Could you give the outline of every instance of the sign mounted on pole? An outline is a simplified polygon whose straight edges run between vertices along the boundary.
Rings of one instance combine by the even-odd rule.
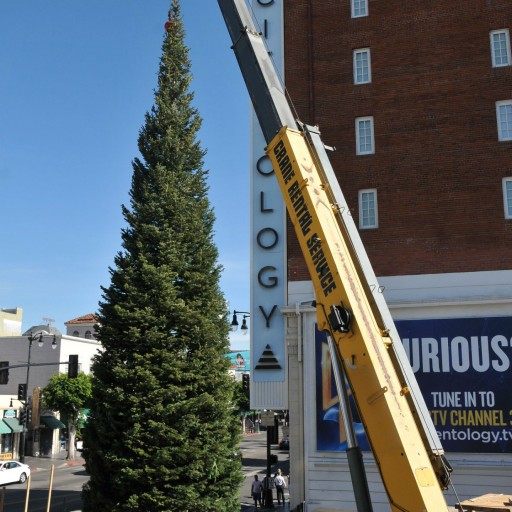
[[[265,411],[261,413],[261,425],[267,427],[273,427],[275,422],[274,417],[275,416],[273,411]]]

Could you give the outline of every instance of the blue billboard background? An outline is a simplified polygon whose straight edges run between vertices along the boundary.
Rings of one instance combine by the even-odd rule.
[[[231,351],[227,356],[230,361],[230,370],[234,371],[245,372],[250,372],[250,350],[240,350],[238,351]]]
[[[484,318],[397,321],[396,325],[440,439],[446,452],[501,453],[512,453],[512,317],[488,317]],[[344,435],[340,427],[337,412],[337,397],[329,394],[335,391],[332,374],[327,366],[326,343],[325,333],[317,333],[316,341],[317,429],[317,450],[345,450]],[[360,430],[360,424],[356,421],[356,430],[363,449],[368,447]]]

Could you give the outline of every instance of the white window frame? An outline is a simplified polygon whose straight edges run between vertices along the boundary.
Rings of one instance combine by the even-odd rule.
[[[353,68],[354,84],[358,85],[361,84],[371,83],[372,79],[371,66],[371,53],[370,48],[362,48],[353,50]],[[363,67],[359,68],[358,65],[358,55],[366,55],[366,68]],[[364,78],[360,78],[358,72],[360,68],[362,71],[361,76]],[[367,79],[364,79],[365,70],[367,75]]]
[[[503,191],[504,209],[505,219],[512,219],[512,177],[507,177],[502,180],[503,187]]]
[[[374,124],[374,120],[373,116],[367,116],[365,117],[360,117],[356,118],[355,122],[356,140],[356,155],[367,155],[375,153]],[[360,128],[363,123],[369,127],[370,134],[368,134],[369,140],[370,148],[361,148],[361,144],[363,144],[363,140],[361,139]],[[368,143],[365,136],[364,144],[367,145]]]
[[[510,37],[508,29],[503,29],[499,30],[495,30],[490,32],[490,43],[492,62],[492,67],[499,67],[510,66],[512,63],[511,54]],[[504,35],[505,39],[506,62],[497,62],[497,57],[494,36]]]
[[[378,222],[378,210],[377,189],[362,189],[358,191],[359,219],[359,227],[361,230],[372,229],[376,229],[379,227]],[[368,203],[365,199],[365,196],[372,196],[373,200],[373,215],[371,215],[368,206],[367,208]]]
[[[505,100],[496,102],[496,115],[498,135],[498,141],[512,141],[512,100]],[[503,124],[507,125],[506,126],[506,130],[503,129]]]
[[[354,18],[363,17],[368,16],[368,0],[351,0],[351,17]]]

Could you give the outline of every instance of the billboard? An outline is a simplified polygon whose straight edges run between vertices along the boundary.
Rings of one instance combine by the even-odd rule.
[[[227,354],[227,356],[230,361],[230,371],[250,372],[250,350],[241,350],[239,351],[233,351]]]
[[[512,386],[512,317],[487,317],[481,318],[438,319],[397,321],[396,326],[428,408],[441,443],[447,452],[492,453],[512,453],[512,403],[508,394]],[[326,333],[316,332],[317,450],[345,450],[344,437],[337,413],[337,398],[327,348]],[[358,440],[362,449],[368,449],[357,414],[355,422]]]

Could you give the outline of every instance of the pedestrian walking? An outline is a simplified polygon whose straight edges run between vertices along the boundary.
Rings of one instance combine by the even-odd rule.
[[[259,481],[258,475],[254,475],[254,481],[252,482],[251,489],[251,494],[254,500],[255,506],[255,508],[258,508],[258,502],[261,508],[262,506],[262,483],[263,482]]]

